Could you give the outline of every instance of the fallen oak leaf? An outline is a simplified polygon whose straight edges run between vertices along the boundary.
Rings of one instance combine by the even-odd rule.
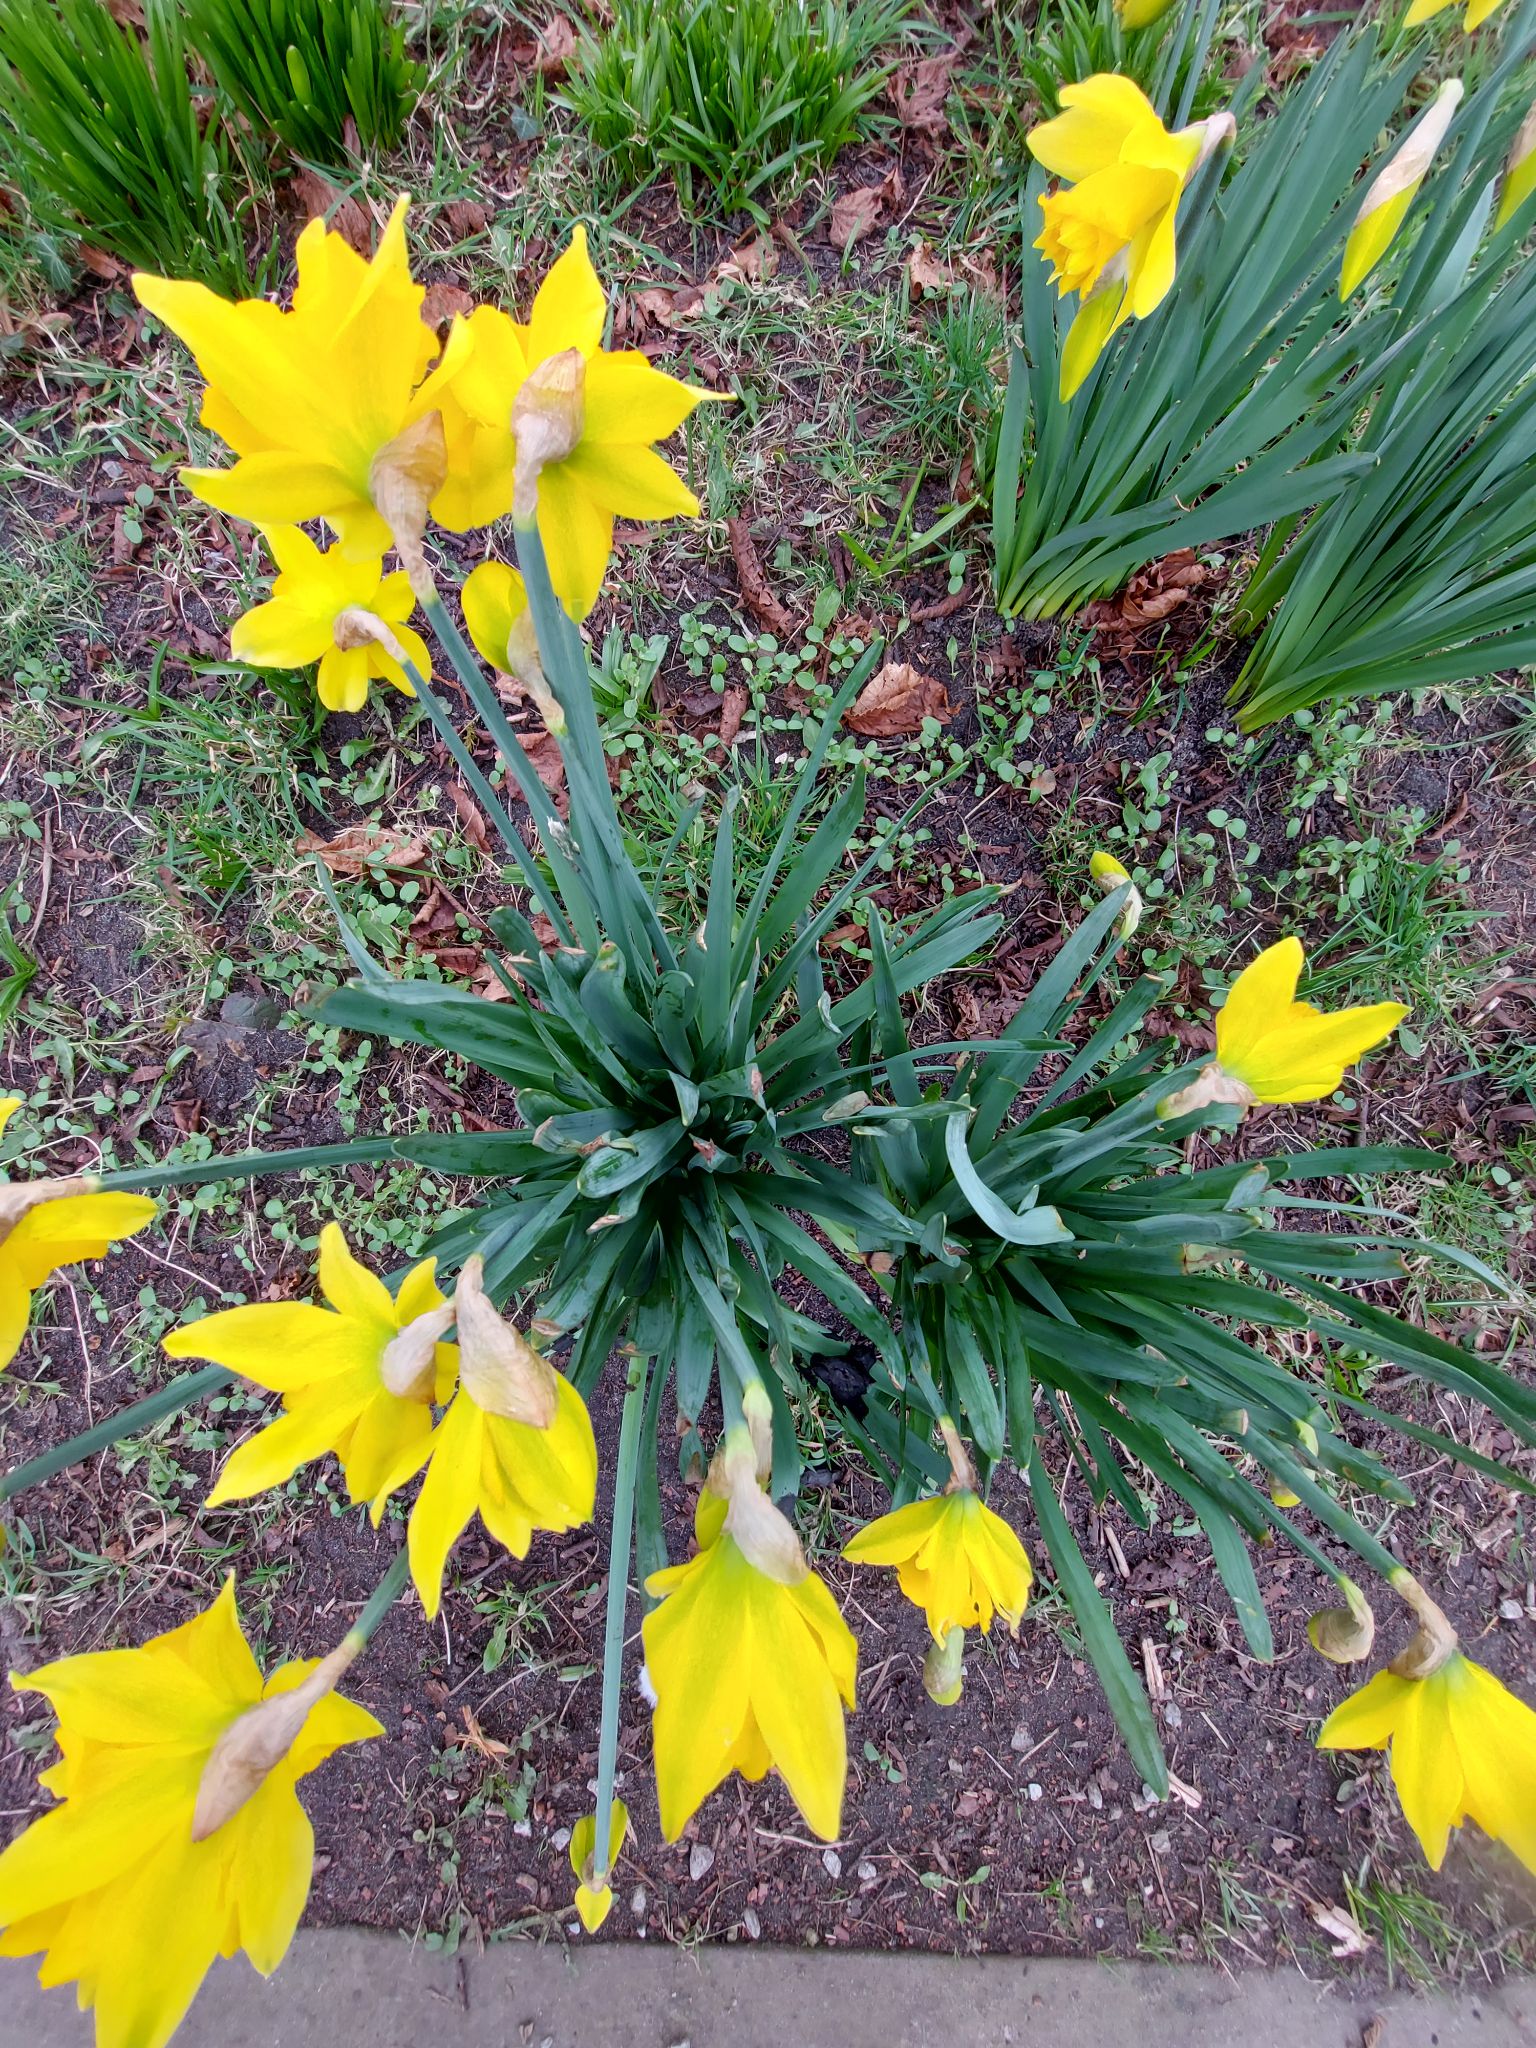
[[[359,823],[344,828],[330,839],[313,832],[305,832],[294,841],[294,851],[300,856],[316,856],[331,874],[355,880],[370,868],[409,868],[420,864],[429,855],[426,841],[394,831]]]
[[[954,290],[956,281],[948,263],[938,258],[924,237],[918,235],[913,244],[906,265],[909,285],[915,296],[946,294]]]
[[[553,79],[562,76],[577,47],[577,38],[573,27],[565,15],[557,13],[551,16],[544,26],[538,30],[535,44],[534,67],[540,74]]]
[[[918,733],[927,718],[945,724],[954,714],[942,682],[907,663],[888,662],[872,677],[845,715],[846,726],[861,736],[877,738],[908,736]]]

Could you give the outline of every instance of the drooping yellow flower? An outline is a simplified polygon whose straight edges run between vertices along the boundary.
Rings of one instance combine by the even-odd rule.
[[[1090,877],[1104,895],[1112,894],[1121,887],[1131,885],[1118,926],[1120,938],[1128,940],[1138,928],[1143,912],[1143,900],[1128,869],[1113,855],[1101,849],[1091,854],[1089,866]]]
[[[612,1906],[612,1890],[606,1875],[601,1883],[595,1882],[596,1814],[589,1814],[578,1820],[572,1832],[570,1847],[571,1866],[578,1880],[574,1900],[582,1925],[588,1933],[595,1933],[605,1921]],[[614,1799],[611,1807],[607,1872],[611,1873],[621,1851],[629,1829],[629,1815],[624,1802]]]
[[[1115,331],[1129,318],[1146,318],[1172,290],[1176,268],[1175,220],[1182,191],[1205,154],[1234,129],[1226,114],[1171,134],[1134,81],[1114,74],[1098,74],[1061,89],[1062,113],[1030,130],[1027,140],[1036,159],[1064,186],[1040,198],[1044,226],[1037,242],[1063,295],[1076,291],[1081,302],[1063,352],[1060,393],[1064,402],[1078,389]]]
[[[382,622],[424,679],[430,676],[430,655],[420,635],[406,625],[416,602],[408,577],[402,570],[384,575],[382,558],[351,559],[339,545],[322,552],[299,526],[267,528],[264,535],[278,568],[270,599],[237,618],[230,631],[232,657],[259,666],[299,669],[318,662],[317,691],[328,711],[359,712],[367,699],[371,679],[382,679],[409,696],[416,693],[399,661],[369,632],[368,617]]]
[[[477,565],[465,580],[460,601],[471,640],[483,659],[494,669],[515,675],[525,668],[530,657],[537,658],[537,644],[532,631],[523,579],[515,569],[497,560],[486,560]]]
[[[650,520],[697,515],[699,502],[651,445],[671,435],[700,403],[720,395],[689,386],[655,369],[641,352],[602,349],[607,301],[588,256],[585,233],[580,225],[538,289],[526,325],[493,307],[478,307],[468,320],[472,347],[453,381],[446,417],[451,479],[434,513],[459,530],[501,516],[512,507],[515,450],[511,425],[512,404],[532,371],[572,350],[580,361],[580,436],[570,452],[544,466],[538,478],[537,523],[555,590],[570,616],[583,619],[595,603],[611,550],[615,517]]]
[[[405,235],[407,199],[400,198],[372,260],[359,257],[342,236],[313,219],[297,239],[298,285],[289,311],[261,299],[227,302],[201,284],[137,274],[132,282],[141,303],[189,347],[207,384],[200,418],[239,458],[230,469],[184,469],[182,479],[201,500],[232,515],[267,527],[324,518],[339,533],[346,551],[363,559],[381,556],[392,542],[390,523],[376,503],[394,445],[433,416],[470,343],[466,324],[456,319],[444,346],[421,319],[425,289],[411,279]]]
[[[95,2006],[97,2048],[163,2048],[188,2009],[212,1961],[244,1949],[258,1971],[269,1975],[286,1952],[308,1895],[313,1867],[314,1835],[294,1788],[340,1746],[384,1732],[371,1713],[329,1691],[312,1701],[279,1760],[241,1798],[228,1794],[209,1806],[215,1749],[251,1710],[297,1691],[317,1668],[312,1660],[283,1664],[264,1681],[238,1625],[232,1578],[208,1611],[138,1648],[83,1654],[47,1665],[12,1685],[47,1697],[58,1716],[61,1760],[41,1776],[61,1802],[29,1826],[0,1856],[0,1956],[44,1955],[39,1977],[46,1987],[76,1981],[80,2007]]]
[[[10,1364],[19,1348],[30,1317],[32,1293],[62,1267],[103,1256],[115,1242],[144,1228],[156,1214],[156,1202],[143,1195],[100,1190],[92,1176],[74,1176],[28,1182],[0,1183],[0,1371]],[[22,1104],[23,1097],[0,1097],[0,1132]]]
[[[828,1841],[838,1838],[847,1764],[843,1707],[855,1705],[857,1645],[825,1583],[806,1566],[794,1529],[758,1488],[751,1445],[735,1445],[727,1437],[729,1502],[706,1490],[695,1515],[700,1548],[691,1560],[650,1575],[646,1590],[660,1602],[642,1621],[645,1661],[656,1697],[653,1737],[661,1825],[667,1840],[675,1840],[704,1799],[735,1769],[755,1783],[776,1767],[813,1833]]]
[[[579,1395],[495,1309],[482,1291],[479,1257],[466,1261],[454,1295],[459,1355],[459,1387],[432,1438],[426,1475],[410,1517],[408,1539],[412,1575],[429,1619],[438,1612],[447,1555],[477,1512],[491,1534],[517,1558],[526,1555],[535,1529],[559,1534],[590,1521],[595,1504],[597,1456],[591,1421]]]
[[[1493,222],[1494,231],[1503,227],[1520,209],[1536,189],[1536,102],[1532,102],[1517,132],[1507,159],[1499,203]]]
[[[1536,1713],[1483,1668],[1456,1651],[1426,1677],[1406,1677],[1391,1669],[1379,1673],[1331,1713],[1318,1736],[1318,1747],[1336,1750],[1390,1750],[1391,1775],[1405,1814],[1434,1870],[1442,1867],[1450,1831],[1470,1818],[1536,1874]]]
[[[1471,34],[1504,5],[1504,0],[1467,0],[1462,26],[1464,31]],[[1455,4],[1455,0],[1414,0],[1403,22],[1406,27],[1416,26],[1436,16],[1446,8]]]
[[[1406,218],[1416,194],[1450,128],[1465,88],[1459,79],[1444,80],[1428,108],[1369,187],[1346,241],[1340,276],[1340,298],[1348,298],[1382,259]]]
[[[1263,950],[1238,976],[1216,1018],[1216,1055],[1191,1084],[1159,1105],[1162,1116],[1178,1116],[1215,1102],[1251,1106],[1327,1099],[1341,1084],[1346,1069],[1391,1035],[1408,1011],[1403,1003],[1386,1002],[1325,1013],[1294,996],[1305,957],[1300,941],[1292,935]]]
[[[283,1414],[236,1449],[222,1468],[206,1505],[217,1506],[280,1486],[301,1466],[332,1451],[340,1458],[350,1500],[370,1502],[375,1524],[389,1495],[420,1469],[431,1448],[433,1402],[447,1398],[458,1365],[454,1346],[439,1341],[454,1315],[434,1282],[435,1260],[423,1260],[404,1277],[397,1296],[353,1257],[337,1224],[328,1223],[320,1235],[317,1279],[330,1308],[300,1302],[258,1303],[215,1313],[171,1333],[163,1342],[170,1357],[207,1359],[282,1397]]]
[[[895,1566],[901,1591],[924,1612],[932,1637],[941,1641],[952,1628],[989,1630],[996,1612],[1015,1636],[1030,1594],[1033,1574],[1027,1554],[1013,1529],[967,1486],[905,1506],[873,1521],[850,1540],[842,1554],[852,1562]]]

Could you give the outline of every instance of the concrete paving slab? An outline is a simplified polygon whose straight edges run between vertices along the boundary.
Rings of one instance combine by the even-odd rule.
[[[1536,1980],[1517,1980],[1452,1996],[1372,1995],[1310,1982],[1297,1972],[1225,1974],[1172,1966],[807,1952],[719,1946],[690,1952],[625,1944],[563,1950],[518,1943],[447,1961],[388,1936],[358,1931],[304,1931],[275,1977],[264,1981],[241,1959],[214,1967],[175,2048],[690,2048],[1536,2048]],[[0,2048],[90,2048],[91,2022],[75,2012],[70,1991],[40,1992],[29,1964],[0,1961]]]

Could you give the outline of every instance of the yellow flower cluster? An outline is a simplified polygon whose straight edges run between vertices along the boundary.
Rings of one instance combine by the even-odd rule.
[[[591,1519],[598,1461],[590,1419],[576,1391],[494,1310],[483,1291],[478,1257],[467,1261],[450,1301],[437,1288],[430,1258],[411,1269],[394,1295],[350,1253],[338,1224],[321,1232],[318,1281],[329,1307],[298,1302],[258,1303],[216,1313],[173,1332],[164,1342],[171,1358],[209,1360],[282,1397],[283,1413],[236,1450],[225,1464],[206,1503],[215,1507],[281,1486],[303,1465],[332,1453],[339,1459],[350,1500],[368,1503],[376,1525],[390,1496],[426,1468],[408,1526],[412,1575],[429,1618],[437,1614],[448,1552],[477,1513],[491,1534],[517,1558],[526,1555],[535,1529],[562,1533]],[[440,1341],[455,1322],[458,1344]]]
[[[537,291],[526,324],[490,305],[453,319],[445,340],[423,322],[424,288],[411,277],[402,197],[371,260],[315,219],[297,240],[298,283],[289,309],[261,300],[226,301],[199,283],[136,275],[139,301],[190,348],[206,384],[200,417],[237,458],[229,468],[186,468],[182,479],[200,500],[261,528],[279,570],[271,598],[235,624],[231,651],[258,666],[319,667],[319,694],[328,709],[359,709],[375,677],[410,691],[405,660],[428,678],[426,647],[406,626],[412,607],[410,582],[383,567],[391,544],[422,582],[421,535],[429,516],[456,534],[491,525],[512,511],[516,445],[511,415],[520,391],[551,363],[567,363],[577,419],[570,445],[541,464],[534,515],[556,594],[573,619],[585,618],[599,595],[617,518],[654,520],[698,513],[698,501],[654,449],[710,394],[657,371],[640,352],[603,350],[607,305],[580,227]],[[485,658],[505,667],[507,639],[495,621],[522,611],[521,581],[502,563],[488,563],[470,579],[465,616]],[[298,529],[321,520],[337,541],[323,552]]]

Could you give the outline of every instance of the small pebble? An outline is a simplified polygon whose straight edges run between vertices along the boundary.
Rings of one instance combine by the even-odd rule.
[[[513,1832],[521,1838],[531,1838],[533,1830],[531,1821],[526,1817],[513,1823]]]
[[[632,1893],[630,1901],[630,1908],[632,1916],[637,1922],[645,1918],[648,1902],[646,1890],[643,1886],[637,1886]]]
[[[1176,1702],[1169,1700],[1164,1704],[1163,1711],[1165,1723],[1169,1728],[1178,1729],[1182,1724],[1182,1712]]]
[[[1166,1856],[1171,1852],[1172,1844],[1170,1832],[1164,1828],[1153,1833],[1150,1839],[1150,1846],[1155,1855]]]
[[[878,1874],[877,1869],[873,1862],[866,1858],[860,1861],[856,1868],[856,1873],[860,1881],[865,1884],[873,1883],[877,1878]]]
[[[696,1842],[691,1846],[689,1860],[689,1877],[695,1882],[701,1881],[713,1867],[715,1860],[715,1852],[713,1848],[703,1843]]]
[[[841,1858],[835,1850],[829,1847],[823,1851],[822,1858],[823,1864],[831,1878],[838,1879],[842,1873],[842,1865]]]
[[[563,1850],[568,1846],[571,1836],[571,1830],[567,1827],[561,1827],[551,1836],[551,1846],[557,1850]]]
[[[743,1909],[742,1918],[742,1926],[749,1938],[754,1941],[759,1940],[761,1933],[761,1926],[759,1916],[753,1907],[748,1906]]]
[[[1102,1811],[1104,1803],[1102,1792],[1096,1782],[1090,1781],[1087,1788],[1087,1796],[1090,1806],[1096,1811]]]
[[[1027,1787],[1028,1796],[1031,1801],[1040,1801],[1043,1797],[1043,1786],[1037,1782],[1031,1782]]]
[[[1505,1598],[1499,1604],[1499,1613],[1501,1618],[1511,1621],[1517,1621],[1524,1618],[1525,1610],[1523,1606],[1518,1600],[1511,1598]]]
[[[1025,1754],[1035,1746],[1032,1730],[1021,1724],[1014,1731],[1010,1740],[1010,1747],[1016,1753]]]

